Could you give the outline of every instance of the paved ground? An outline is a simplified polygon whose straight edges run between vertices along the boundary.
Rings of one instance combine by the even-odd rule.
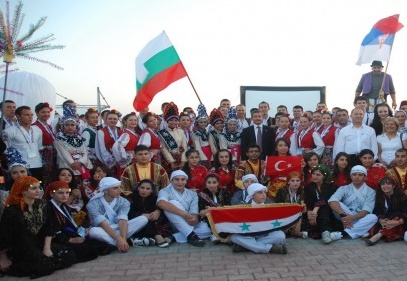
[[[75,265],[68,269],[57,272],[50,276],[36,280],[70,280],[74,281],[133,280],[218,280],[288,280],[292,281],[345,280],[387,280],[391,281],[402,280],[407,281],[407,246],[406,242],[380,243],[372,247],[367,247],[362,240],[343,240],[334,242],[329,245],[323,245],[320,240],[306,240],[289,238],[287,244],[289,253],[285,255],[266,255],[247,253],[232,253],[230,247],[225,245],[212,245],[209,241],[204,248],[198,248],[185,244],[173,244],[170,248],[160,249],[156,247],[132,248],[129,253],[122,254],[114,253],[90,262]],[[15,278],[5,277],[1,280],[27,280],[27,278]]]

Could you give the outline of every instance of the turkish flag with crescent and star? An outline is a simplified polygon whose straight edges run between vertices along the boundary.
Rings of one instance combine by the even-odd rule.
[[[301,164],[303,157],[301,156],[267,156],[266,160],[266,164],[265,175],[273,177],[278,176],[286,176],[290,173],[296,171],[301,173],[302,167],[301,168]]]

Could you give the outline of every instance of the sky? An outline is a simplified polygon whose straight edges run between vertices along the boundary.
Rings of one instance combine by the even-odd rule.
[[[35,33],[33,39],[53,32],[56,40],[51,43],[66,45],[64,49],[32,54],[63,67],[61,71],[44,64],[16,58],[18,69],[43,76],[54,86],[58,94],[71,99],[82,105],[95,105],[98,86],[110,106],[125,114],[134,111],[132,105],[135,94],[135,58],[146,44],[164,30],[174,45],[202,101],[208,110],[218,106],[221,98],[229,98],[234,105],[240,103],[240,86],[326,86],[327,92],[326,100],[329,108],[336,106],[351,109],[355,90],[362,73],[371,71],[369,64],[356,66],[361,41],[378,20],[399,13],[401,22],[407,25],[407,17],[402,12],[407,11],[407,0],[330,0],[272,0],[122,0],[25,0],[23,4],[24,21],[20,32],[22,36],[28,29],[29,25],[37,22],[41,17],[46,16],[48,21]],[[397,102],[407,98],[407,86],[404,66],[406,62],[407,28],[403,28],[396,36],[387,72],[392,75],[397,94]],[[181,109],[186,106],[197,107],[198,101],[187,78],[183,78],[157,95],[150,106],[150,110],[160,114],[160,103],[173,100]],[[13,11],[18,1],[10,0],[10,10]],[[0,9],[5,10],[5,0],[0,0]],[[270,99],[271,107],[275,113],[276,104]],[[65,100],[57,96],[57,105]]]

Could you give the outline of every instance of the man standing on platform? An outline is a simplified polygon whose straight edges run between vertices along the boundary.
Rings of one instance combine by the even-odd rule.
[[[368,73],[363,74],[357,87],[355,93],[355,98],[361,94],[365,96],[369,99],[369,103],[368,112],[373,112],[375,105],[381,103],[383,99],[387,101],[387,96],[390,95],[392,100],[392,106],[394,110],[397,106],[396,99],[396,94],[392,78],[389,74],[382,73],[383,65],[381,61],[373,61],[371,67],[372,71]]]

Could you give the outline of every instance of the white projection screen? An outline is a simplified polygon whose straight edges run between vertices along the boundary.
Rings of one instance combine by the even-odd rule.
[[[247,117],[250,117],[250,109],[257,108],[260,102],[265,101],[269,103],[270,107],[269,115],[272,117],[276,114],[278,105],[286,105],[290,114],[292,117],[292,108],[296,105],[300,105],[303,107],[304,111],[309,110],[315,111],[318,102],[325,102],[325,98],[326,86],[318,87],[319,86],[300,87],[291,87],[245,86],[240,86],[241,94],[241,103],[246,106],[246,113]]]

